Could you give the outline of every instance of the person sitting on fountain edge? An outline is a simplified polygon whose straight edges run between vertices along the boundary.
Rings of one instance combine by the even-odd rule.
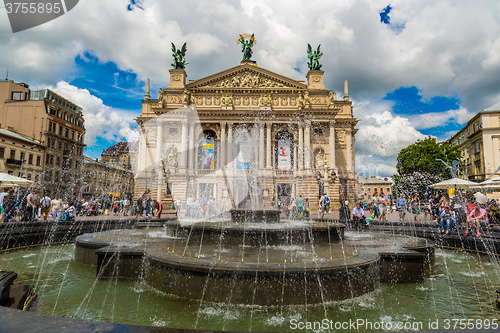
[[[455,212],[451,211],[451,209],[448,205],[440,214],[441,218],[440,222],[441,226],[441,233],[449,234],[450,224],[456,225]],[[445,231],[446,228],[446,233]]]
[[[362,228],[365,223],[365,218],[364,211],[361,207],[361,204],[358,202],[352,212],[353,222],[354,225],[358,230]]]
[[[485,209],[481,208],[479,204],[476,201],[475,206],[475,207],[470,213],[467,217],[466,222],[466,233],[462,236],[467,236],[470,234],[469,230],[470,224],[471,224],[475,221],[477,229],[476,237],[480,237],[481,235],[480,229],[481,227],[481,223],[485,222],[485,224],[488,224],[488,219],[487,214]]]

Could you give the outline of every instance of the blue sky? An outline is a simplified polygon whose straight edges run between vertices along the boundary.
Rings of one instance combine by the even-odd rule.
[[[0,9],[0,46],[0,69],[9,67],[10,79],[29,83],[32,89],[50,87],[83,107],[86,127],[86,155],[98,158],[102,150],[120,140],[132,140],[136,138],[134,118],[139,117],[146,79],[150,77],[153,98],[160,87],[168,86],[172,42],[179,46],[187,42],[188,79],[198,79],[237,65],[241,59],[241,49],[235,42],[239,33],[255,33],[257,41],[253,58],[261,67],[298,80],[304,80],[307,72],[306,44],[321,45],[325,86],[342,96],[344,79],[349,81],[349,94],[354,104],[354,115],[359,121],[356,137],[356,157],[357,171],[361,176],[375,174],[386,176],[394,173],[396,156],[400,149],[428,135],[446,140],[478,112],[500,101],[500,38],[498,33],[500,24],[500,2],[493,0],[479,0],[473,3],[466,0],[421,0],[417,2],[370,0],[309,1],[295,0],[186,1],[158,0],[83,0],[68,13],[50,22],[22,32],[12,33],[5,9]]]

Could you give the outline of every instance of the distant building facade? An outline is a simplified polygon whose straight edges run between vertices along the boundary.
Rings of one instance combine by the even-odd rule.
[[[132,168],[133,147],[133,143],[125,142],[119,142],[114,145],[104,150],[101,154],[101,161],[109,163],[113,165],[118,166],[127,170],[131,170]]]
[[[500,103],[496,104],[483,110],[468,121],[466,125],[453,136],[449,141],[450,144],[457,146],[462,155],[462,163],[468,167],[461,172],[468,180],[475,181],[483,181],[495,172],[500,166]]]
[[[83,177],[82,196],[94,196],[100,198],[107,196],[115,198],[131,198],[133,194],[134,184],[134,173],[131,171],[104,161],[96,159],[92,159],[88,157],[84,157],[83,168]]]
[[[25,136],[40,145],[45,147],[42,164],[43,176],[38,179],[40,186],[49,191],[53,195],[57,192],[64,198],[70,200],[76,198],[80,192],[85,130],[82,109],[77,105],[48,89],[31,91],[26,83],[16,83],[12,81],[0,81],[0,127]]]
[[[39,182],[43,173],[45,149],[45,146],[21,134],[4,129],[0,129],[0,172],[5,173],[19,177],[22,177],[35,182]]]
[[[375,177],[369,178],[358,178],[358,189],[359,199],[363,200],[371,198],[376,191],[379,194],[383,193],[386,199],[390,199],[393,198],[392,188],[393,184],[392,178],[387,177],[383,178]]]

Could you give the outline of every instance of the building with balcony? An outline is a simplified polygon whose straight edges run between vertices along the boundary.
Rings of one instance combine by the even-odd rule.
[[[499,171],[500,165],[500,102],[494,105],[481,111],[468,121],[466,125],[453,136],[449,141],[450,144],[457,146],[462,155],[462,164],[468,167],[461,172],[466,178],[472,181],[482,181]]]
[[[70,200],[75,199],[80,191],[85,129],[81,107],[48,89],[31,91],[26,83],[16,83],[12,81],[0,81],[0,127],[24,136],[41,146],[45,147],[42,160],[43,174],[38,180],[39,186],[53,194],[57,192],[65,199]]]

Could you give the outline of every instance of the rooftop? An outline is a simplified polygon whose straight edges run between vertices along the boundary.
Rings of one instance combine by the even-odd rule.
[[[127,142],[119,142],[114,145],[104,150],[102,154],[100,155],[107,156],[117,156],[121,153],[127,153],[129,152],[131,147],[131,143]]]
[[[67,99],[48,89],[44,89],[40,90],[36,90],[32,91],[31,92],[30,100],[42,100],[47,99],[60,106],[76,113],[79,115],[82,113],[82,108]]]
[[[11,137],[11,138],[26,142],[30,144],[35,145],[42,147],[46,147],[44,145],[38,142],[37,142],[26,136],[6,129],[1,129],[0,127],[0,135]]]

